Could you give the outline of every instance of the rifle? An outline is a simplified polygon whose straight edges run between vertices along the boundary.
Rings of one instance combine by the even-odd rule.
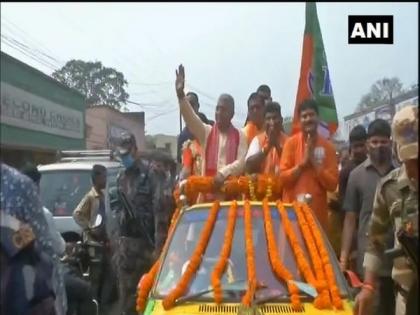
[[[154,243],[146,228],[142,217],[137,217],[133,210],[133,208],[127,199],[125,193],[121,191],[119,191],[120,200],[121,200],[123,207],[123,208],[126,212],[128,216],[128,220],[135,220],[135,222],[139,222],[140,228],[136,230],[143,234],[144,238],[148,241],[151,246],[154,247]]]
[[[397,234],[397,238],[400,244],[401,244],[401,248],[395,248],[385,251],[385,255],[393,259],[400,258],[398,257],[406,256],[410,262],[411,266],[413,269],[414,282],[409,290],[406,301],[406,315],[413,315],[418,314],[418,276],[418,237],[408,233],[405,229],[400,229]]]

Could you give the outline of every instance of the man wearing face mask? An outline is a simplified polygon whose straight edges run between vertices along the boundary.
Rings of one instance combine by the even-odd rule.
[[[367,135],[367,142],[368,156],[366,160],[353,170],[350,174],[345,195],[344,202],[342,207],[345,212],[344,227],[342,235],[342,239],[340,259],[340,265],[343,271],[347,268],[348,261],[354,233],[357,233],[357,248],[358,246],[356,269],[357,273],[362,277],[364,273],[363,268],[363,259],[366,248],[368,224],[372,213],[374,197],[377,185],[381,178],[394,169],[391,157],[391,127],[387,121],[380,119],[376,119],[369,125]],[[384,262],[382,270],[380,272],[380,281],[379,304],[377,310],[377,314],[389,314],[394,309],[393,284],[391,277],[391,272],[392,262],[389,260]],[[393,244],[393,236],[392,231],[390,228],[386,242],[389,249]],[[356,221],[358,218],[358,226],[356,230]]]
[[[119,237],[115,257],[119,286],[120,297],[122,304],[122,314],[136,314],[135,308],[136,288],[139,280],[144,273],[148,271],[158,256],[166,238],[169,219],[164,206],[164,176],[159,176],[153,166],[152,158],[148,158],[139,155],[134,135],[125,133],[120,136],[120,142],[117,148],[118,153],[125,168],[119,175],[117,180],[119,207],[118,215],[119,219]]]
[[[392,127],[393,137],[397,145],[397,153],[403,164],[400,168],[394,170],[381,180],[377,188],[374,201],[373,211],[368,230],[368,239],[363,266],[365,267],[364,284],[361,292],[357,295],[354,310],[354,315],[373,315],[372,308],[374,301],[375,292],[381,290],[378,286],[378,280],[380,276],[384,253],[388,244],[385,242],[388,230],[392,230],[395,235],[394,249],[401,249],[403,245],[399,242],[409,239],[418,241],[418,176],[419,172],[418,155],[418,106],[407,106],[394,115]],[[418,267],[412,259],[408,259],[407,252],[393,260],[392,278],[395,282],[397,290],[395,309],[389,310],[395,315],[411,315],[418,314]]]

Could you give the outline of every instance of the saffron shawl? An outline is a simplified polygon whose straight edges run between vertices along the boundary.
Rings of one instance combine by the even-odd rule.
[[[219,129],[216,123],[212,128],[208,136],[207,140],[205,156],[206,157],[205,164],[205,176],[215,176],[218,170],[217,168],[219,153],[219,139],[220,133]],[[240,135],[238,130],[231,124],[227,132],[227,144],[225,149],[226,151],[226,165],[233,163],[236,159],[239,145]]]

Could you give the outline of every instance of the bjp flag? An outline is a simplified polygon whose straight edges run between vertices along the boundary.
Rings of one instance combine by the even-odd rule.
[[[337,114],[326,56],[316,9],[316,3],[311,2],[305,4],[306,15],[302,54],[300,75],[293,120],[292,133],[294,134],[300,131],[299,114],[298,112],[300,104],[307,99],[315,99],[319,107],[319,115],[320,119],[319,132],[323,135],[328,138],[335,133],[338,127],[338,121]]]

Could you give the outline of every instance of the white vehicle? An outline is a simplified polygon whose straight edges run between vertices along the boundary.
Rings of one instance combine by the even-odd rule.
[[[91,151],[60,151],[61,159],[56,163],[38,166],[38,169],[42,175],[40,183],[41,199],[43,205],[53,213],[56,225],[59,231],[65,239],[80,239],[81,233],[81,229],[74,220],[72,216],[74,210],[84,196],[92,188],[91,171],[94,164],[101,164],[107,168],[107,184],[105,196],[106,212],[106,217],[112,219],[107,221],[107,231],[114,231],[116,222],[112,214],[110,201],[115,199],[116,185],[117,178],[119,171],[123,168],[120,162],[113,159],[111,150],[93,150]]]

